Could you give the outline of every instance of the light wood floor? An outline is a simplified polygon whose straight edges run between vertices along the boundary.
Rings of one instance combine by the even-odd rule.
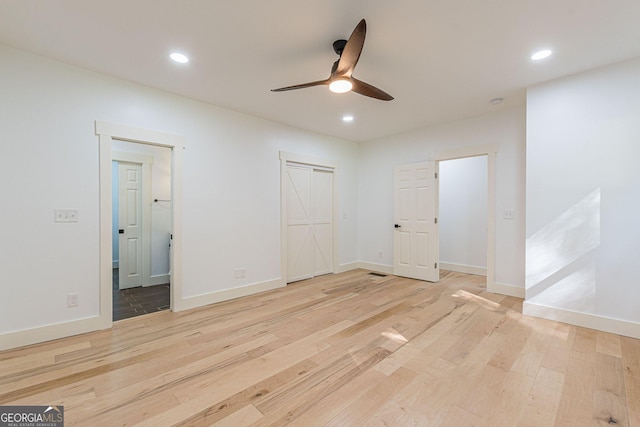
[[[313,426],[587,426],[599,425],[640,426],[640,340],[523,316],[520,299],[490,294],[483,289],[483,277],[446,272],[437,284],[395,277],[377,277],[358,270],[300,282],[278,290],[180,313],[166,311],[117,322],[112,329],[0,353],[0,404],[64,405],[66,426],[104,426],[133,425],[156,426],[280,426],[284,425]]]

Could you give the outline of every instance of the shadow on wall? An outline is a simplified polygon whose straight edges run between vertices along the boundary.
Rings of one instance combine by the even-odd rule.
[[[526,240],[526,299],[530,302],[542,305],[580,311],[594,312],[596,303],[595,297],[596,285],[596,262],[597,250],[600,244],[600,212],[601,190],[598,188]]]

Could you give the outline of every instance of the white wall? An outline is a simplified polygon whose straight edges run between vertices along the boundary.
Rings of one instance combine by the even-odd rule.
[[[98,138],[93,127],[96,120],[182,135],[186,142],[183,158],[183,294],[181,298],[280,279],[280,150],[337,161],[340,168],[340,263],[357,262],[357,230],[355,226],[357,195],[357,144],[306,132],[94,73],[0,45],[0,124],[2,143],[0,192],[3,199],[0,220],[5,225],[0,260],[3,277],[3,296],[0,300],[0,335],[98,316],[99,310],[99,243]],[[80,211],[80,222],[73,224],[53,223],[53,211],[58,208],[74,208]],[[67,295],[70,291],[79,293],[80,307],[67,308]],[[246,267],[246,279],[233,279],[233,269]]]
[[[487,156],[472,157],[439,162],[439,212],[440,262],[441,268],[449,268],[455,271],[474,271],[481,272],[486,268],[487,250],[487,197],[488,161]]]
[[[419,130],[362,144],[359,166],[359,222],[360,260],[366,262],[389,267],[393,262],[392,250],[393,224],[393,165],[429,160],[437,154],[463,147],[469,147],[487,144],[497,144],[499,149],[496,159],[496,283],[516,287],[515,293],[523,293],[524,285],[524,212],[525,206],[524,193],[525,177],[524,173],[525,153],[525,108],[521,106],[465,120]],[[502,215],[503,209],[511,209],[516,211],[516,220],[503,220]],[[377,256],[382,251],[382,257]]]
[[[527,313],[633,336],[640,337],[640,263],[638,259],[640,252],[640,166],[640,60],[634,60],[543,84],[530,88],[527,97],[527,211],[526,300],[525,309]]]

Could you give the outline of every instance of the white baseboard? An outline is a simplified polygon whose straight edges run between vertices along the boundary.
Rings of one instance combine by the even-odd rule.
[[[353,270],[360,268],[358,262],[352,262],[350,263],[342,264],[337,267],[334,272],[334,274],[337,274]]]
[[[640,339],[640,323],[585,313],[577,312],[569,310],[546,306],[525,301],[523,308],[523,314],[530,316],[538,317],[550,320],[558,321],[574,325],[611,333],[630,337]]]
[[[81,334],[109,328],[111,323],[105,324],[99,316],[82,319],[50,325],[35,328],[26,330],[11,332],[0,335],[0,350],[5,350],[30,345]]]
[[[109,328],[111,323],[105,324],[100,316],[89,318],[18,331],[0,334],[0,351],[44,342]],[[188,298],[176,302],[173,311],[181,311],[206,305],[283,287],[281,278],[269,281],[225,290]]]
[[[511,285],[510,284],[496,283],[491,284],[487,283],[487,291],[494,293],[515,297],[525,299],[525,289],[522,287]]]
[[[474,266],[443,262],[441,260],[440,264],[440,268],[446,270],[457,272],[476,275],[487,276],[486,269],[487,268]]]
[[[358,268],[369,270],[376,272],[390,275],[393,274],[393,266],[386,265],[366,262],[360,262],[356,263],[358,264]]]
[[[170,283],[170,278],[169,274],[163,274],[161,275],[154,275],[150,276],[150,283],[145,285],[142,286],[144,287],[153,286],[162,284],[166,284]]]
[[[181,311],[189,309],[229,300],[262,292],[284,287],[282,279],[278,278],[273,280],[247,285],[240,287],[227,289],[196,296],[184,298],[175,302],[173,311]]]

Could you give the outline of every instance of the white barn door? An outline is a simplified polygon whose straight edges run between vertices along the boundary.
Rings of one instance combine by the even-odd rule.
[[[333,237],[332,222],[332,213],[333,209],[332,205],[333,173],[328,171],[314,169],[312,176],[312,249],[314,261],[313,264],[313,275],[316,276],[333,272],[332,235]]]
[[[285,185],[287,232],[287,283],[314,277],[319,275],[333,272],[332,238],[333,234],[332,225],[333,172],[302,165],[287,165],[286,181]]]
[[[437,172],[435,162],[423,162],[396,166],[394,170],[394,260],[393,274],[395,275],[434,282],[439,281],[438,252],[437,197]]]
[[[142,286],[142,164],[119,163],[119,259],[119,289]]]

